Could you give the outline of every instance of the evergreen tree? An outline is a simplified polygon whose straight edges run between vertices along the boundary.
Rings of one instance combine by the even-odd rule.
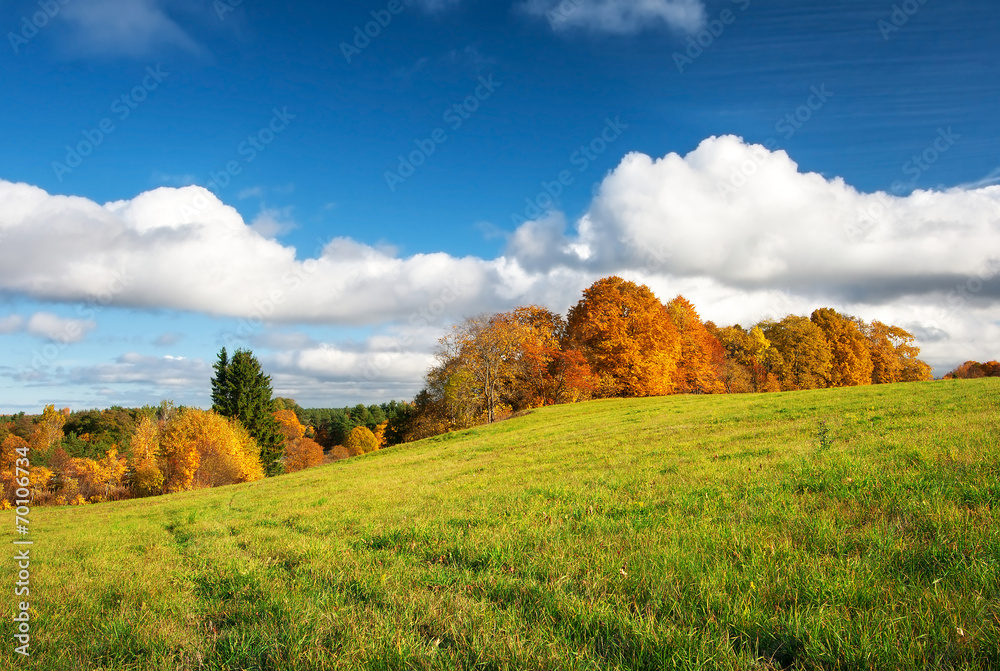
[[[284,442],[277,423],[273,415],[274,407],[272,396],[271,378],[263,373],[259,362],[251,351],[238,349],[230,360],[224,347],[215,366],[216,375],[212,380],[213,410],[223,416],[237,419],[259,445],[261,461],[268,475],[277,475],[282,469],[280,460]]]

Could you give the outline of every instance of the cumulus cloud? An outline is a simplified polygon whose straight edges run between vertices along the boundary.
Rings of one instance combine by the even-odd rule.
[[[573,222],[555,211],[510,232],[506,252],[498,258],[457,257],[442,253],[403,256],[338,237],[313,249],[297,250],[268,237],[202,187],[160,188],[129,200],[100,205],[83,198],[50,195],[34,186],[0,181],[0,292],[42,301],[91,302],[128,308],[171,309],[235,318],[221,340],[238,345],[249,342],[271,350],[269,364],[290,391],[326,383],[351,390],[382,384],[388,390],[419,384],[435,340],[449,323],[468,315],[534,302],[564,312],[596,278],[613,273],[648,284],[665,301],[682,292],[696,304],[704,317],[724,323],[746,323],[827,306],[858,316],[904,325],[920,336],[928,362],[943,368],[970,357],[995,358],[1000,342],[1000,186],[914,192],[906,196],[861,192],[839,179],[803,172],[787,154],[729,136],[708,138],[691,152],[655,158],[632,152],[603,180],[585,214]],[[282,324],[364,325],[377,327],[377,334],[362,343],[323,343],[304,336],[270,330]],[[14,316],[0,319],[0,332],[29,328]],[[39,318],[34,333],[59,332],[59,324],[43,328]]]
[[[291,206],[282,208],[262,208],[251,224],[251,228],[265,238],[273,238],[296,229],[297,225],[292,217],[292,212],[293,208]]]
[[[695,32],[705,23],[705,7],[702,0],[527,0],[518,7],[527,14],[545,18],[554,31],[581,30],[619,35],[629,35],[651,28],[666,26],[688,32]]]
[[[96,328],[96,323],[92,320],[84,320],[63,318],[48,312],[39,312],[26,319],[20,315],[10,315],[0,318],[0,334],[26,333],[33,336],[54,342],[65,344],[80,342],[85,338],[87,334]]]
[[[165,10],[160,0],[75,0],[66,5],[58,16],[70,29],[69,44],[85,55],[123,55],[133,57],[142,57],[155,53],[163,47],[177,48],[192,53],[199,53],[203,50]]]
[[[266,237],[243,221],[239,214],[202,187],[159,188],[132,199],[101,205],[80,197],[53,196],[36,187],[0,181],[0,230],[6,237],[0,251],[0,290],[47,301],[94,302],[122,307],[168,308],[244,319],[251,332],[265,321],[340,324],[376,323],[396,319],[418,318],[419,310],[429,308],[455,315],[501,305],[497,290],[497,262],[474,258],[457,258],[441,253],[398,258],[384,249],[375,249],[344,238],[334,238],[320,248],[304,251],[307,260],[296,260],[297,250]]]
[[[916,191],[907,197],[861,193],[840,179],[802,172],[784,151],[769,151],[734,136],[707,139],[685,157],[673,153],[657,160],[639,153],[630,154],[605,178],[587,213],[567,233],[565,221],[558,213],[521,226],[511,237],[508,255],[537,270],[562,266],[588,269],[600,273],[624,268],[647,269],[675,277],[709,277],[722,284],[743,290],[780,289],[813,296],[879,304],[905,297],[948,293],[972,276],[991,277],[1000,269],[1000,186],[942,191]],[[998,282],[987,282],[977,290],[978,298],[992,300],[1000,296]]]

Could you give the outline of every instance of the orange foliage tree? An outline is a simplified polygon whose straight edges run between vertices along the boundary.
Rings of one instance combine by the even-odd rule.
[[[603,393],[613,396],[653,396],[671,393],[675,389],[672,381],[680,355],[680,341],[677,330],[662,304],[648,287],[613,276],[599,280],[584,291],[582,299],[568,312],[568,337],[570,342],[585,355],[593,372],[600,377]]]
[[[944,376],[944,379],[976,379],[986,377],[1000,377],[1000,362],[994,360],[985,363],[981,363],[976,361],[967,361],[955,369]]]
[[[676,393],[725,393],[725,386],[723,380],[725,365],[725,352],[717,339],[706,328],[692,304],[682,296],[679,295],[667,304],[666,310],[678,333],[680,345],[680,357],[674,377]]]
[[[874,320],[869,324],[859,323],[860,327],[867,339],[873,365],[872,380],[874,384],[931,380],[931,367],[918,358],[920,350],[913,344],[915,339],[912,334],[897,326],[888,325]]]
[[[289,409],[284,409],[273,413],[284,442],[282,450],[283,454],[283,464],[286,472],[292,472],[319,465],[323,460],[323,448],[315,441],[306,437],[306,427],[301,424],[295,412]]]

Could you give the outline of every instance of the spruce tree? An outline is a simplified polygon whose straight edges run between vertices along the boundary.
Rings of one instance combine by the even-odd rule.
[[[224,347],[214,368],[217,374],[212,380],[212,390],[213,410],[223,416],[237,419],[258,443],[261,460],[267,475],[276,475],[282,471],[281,459],[283,446],[283,439],[272,413],[274,409],[270,376],[264,374],[259,362],[250,350],[237,349],[230,360]]]

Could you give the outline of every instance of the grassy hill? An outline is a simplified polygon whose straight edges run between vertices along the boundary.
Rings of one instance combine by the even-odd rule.
[[[4,560],[0,668],[78,669],[527,669],[1000,668],[1000,378],[760,395],[609,400],[541,409],[530,415],[252,484],[102,505],[32,511],[32,659],[12,653],[13,562]],[[13,530],[13,514],[5,511],[2,524]]]

